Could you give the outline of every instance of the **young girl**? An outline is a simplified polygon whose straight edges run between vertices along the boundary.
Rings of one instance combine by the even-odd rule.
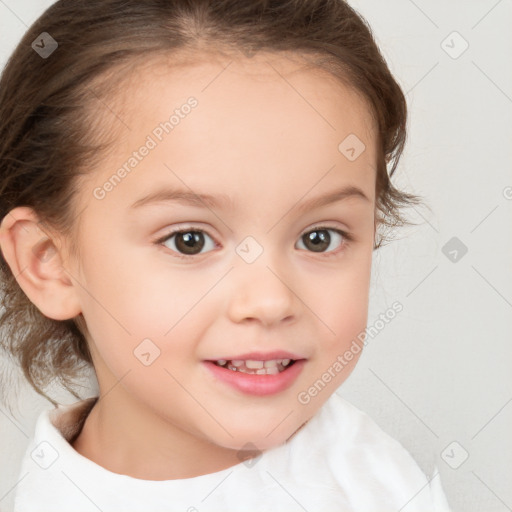
[[[56,406],[40,414],[16,480],[15,511],[344,511],[448,511],[437,473],[428,479],[402,446],[382,431],[371,419],[334,393],[355,367],[365,340],[372,254],[385,241],[384,228],[402,224],[401,208],[419,200],[390,184],[406,138],[406,102],[362,18],[342,0],[59,0],[29,29],[7,64],[0,85],[0,130],[1,264],[4,313],[0,320],[2,348],[18,362],[31,385]],[[100,394],[63,407],[45,394],[48,384],[56,378],[72,391],[76,377],[92,364]]]

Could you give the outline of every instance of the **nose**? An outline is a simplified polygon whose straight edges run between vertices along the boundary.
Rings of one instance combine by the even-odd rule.
[[[232,272],[233,284],[229,306],[228,314],[231,320],[236,323],[252,321],[261,323],[267,327],[285,321],[290,322],[297,316],[298,299],[293,290],[293,279],[290,271],[283,271],[269,260],[261,257],[251,265],[241,261]]]

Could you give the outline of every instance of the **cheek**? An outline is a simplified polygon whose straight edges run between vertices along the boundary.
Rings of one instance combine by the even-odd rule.
[[[363,350],[364,333],[367,325],[371,263],[371,254],[368,259],[364,254],[360,254],[360,258],[355,258],[356,262],[348,263],[338,272],[331,272],[330,278],[324,280],[322,293],[317,293],[316,298],[317,308],[314,313],[322,320],[318,322],[319,329],[316,341],[317,349],[309,372],[306,376],[300,391],[297,395],[298,402],[312,415],[349,376],[356,365]]]
[[[151,364],[152,370],[160,366],[180,368],[184,366],[204,332],[218,315],[208,293],[218,280],[218,275],[179,268],[165,262],[165,255],[149,259],[147,249],[138,251],[132,248],[116,252],[116,257],[112,252],[98,251],[84,258],[87,263],[83,268],[83,279],[87,284],[87,289],[82,291],[83,313],[98,355],[115,375],[120,376],[130,369],[141,371],[141,361],[137,359],[137,355],[155,362]]]
[[[339,271],[330,271],[321,281],[321,286],[317,288],[315,295],[312,299],[312,303],[316,304],[314,312],[321,320],[320,324],[325,335],[321,337],[324,342],[323,349],[332,355],[333,351],[343,350],[347,346],[365,329],[367,323],[371,269],[371,253],[359,253],[340,265]]]
[[[196,310],[202,299],[218,279],[218,275],[210,275],[190,269],[184,264],[180,268],[172,256],[167,256],[156,248],[146,247],[136,249],[132,246],[124,246],[114,240],[110,244],[111,249],[84,255],[85,260],[83,281],[86,285],[86,290],[82,294],[83,300],[93,308],[97,309],[98,303],[108,314],[103,311],[101,322],[117,322],[133,335],[144,336],[155,334],[161,336],[167,332],[184,317],[197,316]]]

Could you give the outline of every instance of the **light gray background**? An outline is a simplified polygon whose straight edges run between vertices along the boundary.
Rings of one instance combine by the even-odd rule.
[[[500,512],[512,510],[512,489],[510,482],[512,463],[512,347],[511,340],[512,308],[512,199],[512,81],[511,50],[512,2],[508,0],[351,0],[351,4],[366,17],[391,68],[407,93],[410,115],[408,144],[396,177],[396,184],[424,197],[433,212],[418,208],[409,217],[420,225],[401,231],[402,238],[375,254],[368,326],[397,299],[405,308],[368,343],[360,363],[348,381],[337,391],[373,417],[382,428],[401,442],[430,476],[436,466],[454,512]],[[30,390],[21,388],[21,413],[16,420],[0,407],[0,511],[10,511],[21,458],[39,412],[50,405]],[[0,61],[2,66],[25,30],[52,1],[0,0]],[[454,236],[469,249],[466,254],[444,256],[443,247]],[[71,403],[75,399],[63,391],[60,395],[62,403]],[[469,48],[455,59],[466,40]],[[456,469],[467,453],[469,457]]]

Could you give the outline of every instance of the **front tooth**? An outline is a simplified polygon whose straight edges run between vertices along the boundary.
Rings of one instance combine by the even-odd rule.
[[[264,363],[263,361],[251,360],[247,360],[245,363],[246,367],[250,369],[262,369],[264,365]]]
[[[242,360],[232,360],[231,362],[233,366],[238,367],[243,365],[244,361]]]
[[[267,370],[263,368],[261,369],[257,369],[255,373],[259,375],[263,375],[267,374]]]
[[[268,375],[272,375],[280,373],[279,372],[279,370],[277,366],[273,367],[270,367],[266,369],[266,372]]]
[[[264,362],[264,367],[267,368],[277,367],[278,361],[279,360],[269,360]]]

